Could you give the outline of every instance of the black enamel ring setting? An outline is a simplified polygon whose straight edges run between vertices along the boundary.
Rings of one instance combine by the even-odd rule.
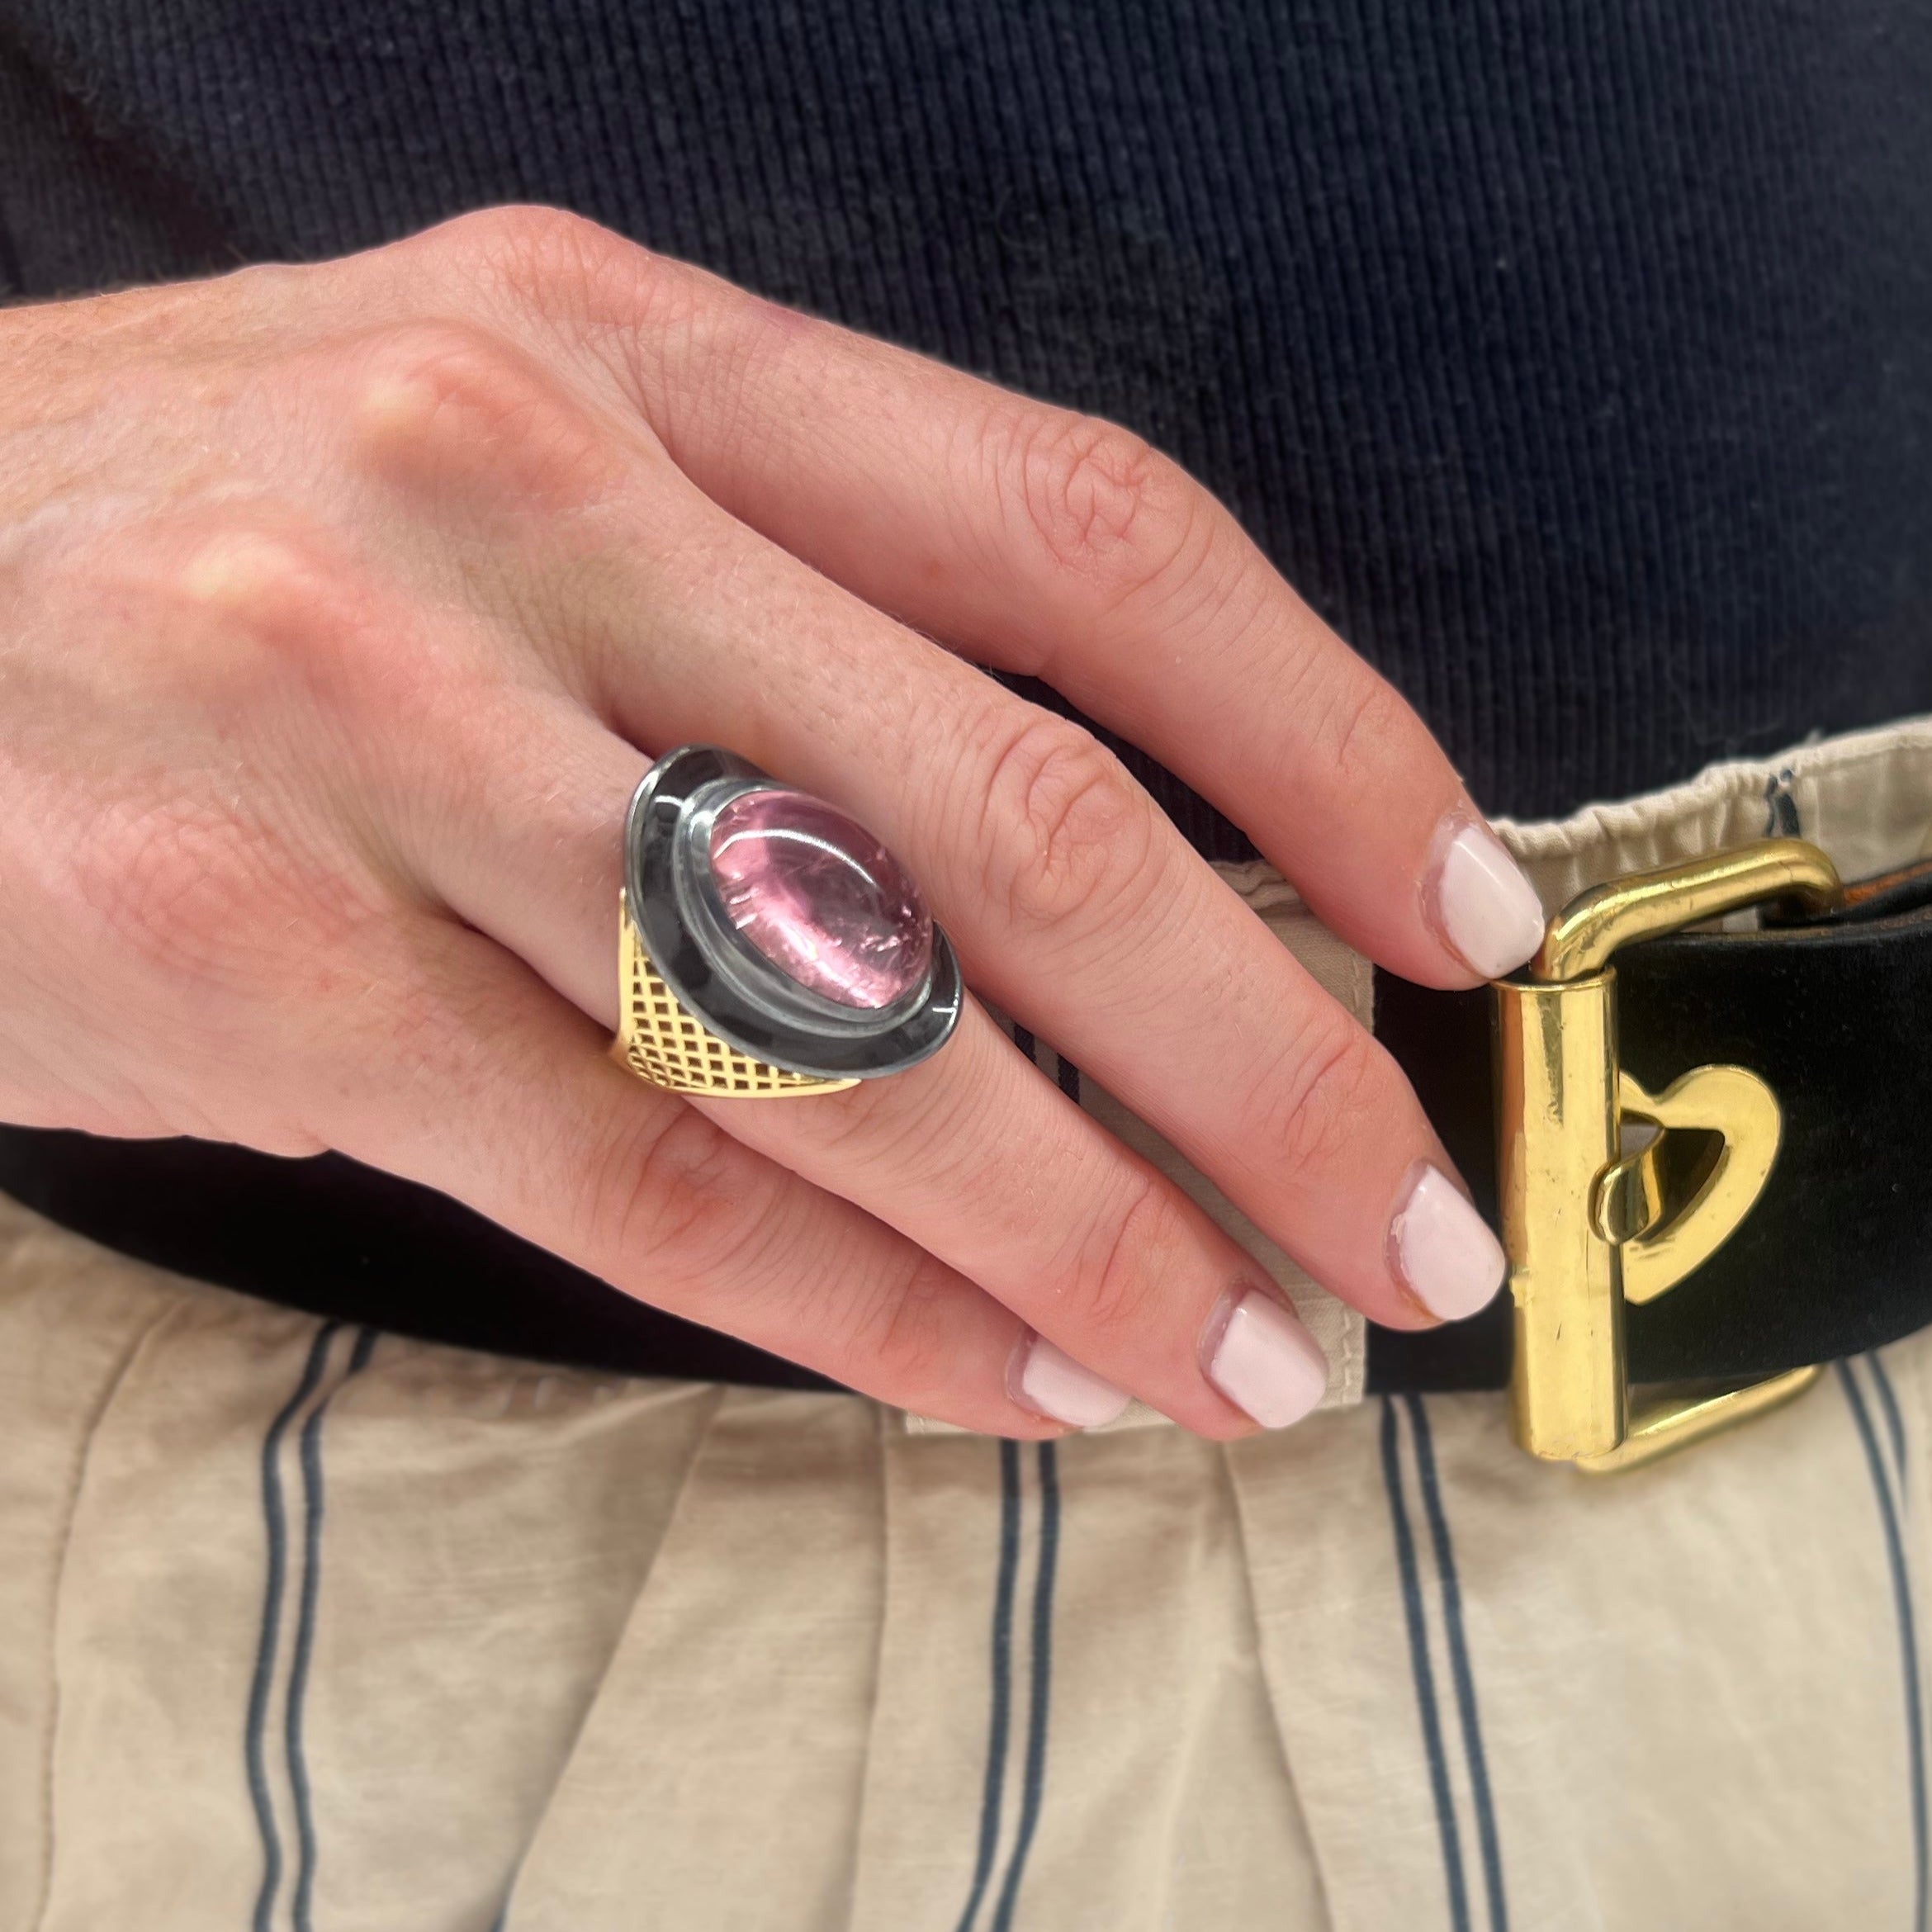
[[[955,953],[907,871],[878,841],[845,814],[716,746],[685,745],[656,760],[636,788],[627,812],[620,921],[620,1028],[612,1051],[623,1063],[651,1083],[680,1092],[765,1096],[830,1091],[905,1070],[938,1052],[957,1025],[964,994]]]

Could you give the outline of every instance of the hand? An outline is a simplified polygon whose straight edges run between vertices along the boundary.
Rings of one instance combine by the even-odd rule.
[[[1502,1264],[1399,1070],[1240,902],[1089,733],[1010,694],[977,665],[1031,672],[1156,755],[1240,822],[1338,933],[1400,974],[1462,987],[1522,961],[1537,940],[1536,902],[1409,708],[1307,611],[1208,494],[1133,438],[774,306],[557,212],[485,212],[358,258],[0,315],[0,1114],[116,1135],[198,1134],[292,1155],[332,1148],[441,1189],[628,1291],[919,1412],[1017,1437],[1103,1418],[1129,1390],[1210,1437],[1292,1419],[1320,1392],[1319,1354],[1244,1254],[1189,1199],[1057,1091],[972,1002],[946,1049],[909,1073],[811,1101],[684,1101],[645,1086],[608,1057],[618,1006],[615,928],[624,804],[651,755],[686,741],[720,742],[859,818],[921,882],[973,987],[1057,1046],[1158,1129],[1318,1278],[1379,1321],[1409,1327],[1487,1300]]]

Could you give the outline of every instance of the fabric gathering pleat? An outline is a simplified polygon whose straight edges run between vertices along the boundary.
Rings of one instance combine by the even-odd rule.
[[[1381,1399],[1336,1423],[1238,1445],[1231,1452],[1271,1696],[1338,1927],[1570,1928],[1914,1925],[1911,1735],[1901,1693],[1899,1630],[1859,1437],[1836,1391],[1825,1386],[1791,1409],[1650,1470],[1605,1480],[1535,1464],[1509,1444],[1502,1404],[1480,1396]],[[1924,1380],[1928,1350],[1917,1340],[1899,1351],[1915,1387]]]
[[[720,1392],[701,1385],[618,1384],[343,1328],[144,1268],[0,1203],[7,1255],[0,1300],[0,1611],[1,1923],[60,1932],[124,1921],[135,1896],[144,1932],[201,1932],[216,1920],[267,1932],[488,1927],[562,1769]]]
[[[1225,1448],[1149,1428],[1031,1446],[907,1432],[901,1418],[854,1398],[599,1380],[355,1332],[159,1275],[10,1209],[0,1210],[0,1911],[31,1932],[247,1926],[267,1932],[640,1932],[711,1925],[830,1932],[1484,1931],[1922,1925],[1926,1855],[1923,1463],[1932,1336],[1851,1361],[1791,1409],[1648,1471],[1598,1483],[1522,1457],[1493,1397],[1379,1399]]]
[[[365,1375],[338,1397],[329,1418],[325,1596],[306,1728],[323,1855],[315,1919],[332,1932],[380,1932],[410,1925],[490,1925],[570,1761],[721,1399],[714,1387],[626,1383],[509,1366],[456,1352],[386,1339]]]
[[[172,1314],[176,1300],[139,1273],[112,1269],[76,1276],[73,1237],[0,1201],[0,1925],[33,1925],[42,1915],[54,1854],[51,1790],[61,1709],[55,1650],[59,1607],[68,1586],[67,1563],[95,1431],[143,1342]]]
[[[893,1430],[886,1438],[887,1604],[863,1812],[853,1932],[994,1932],[1091,1925],[1120,1932],[1197,1932],[1265,1923],[1301,1932],[1325,1925],[1299,1810],[1265,1703],[1242,1571],[1242,1548],[1218,1447],[1173,1432],[1130,1431],[1026,1447]],[[1011,1614],[997,1618],[1004,1579]]]
[[[712,1925],[749,1932],[831,1932],[845,1925],[878,1650],[883,1560],[877,1409],[855,1399],[741,1389],[727,1393],[712,1419],[527,1856],[502,1923],[512,1932],[599,1932]]]

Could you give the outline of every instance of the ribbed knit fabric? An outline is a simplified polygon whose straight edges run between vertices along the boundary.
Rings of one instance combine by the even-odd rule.
[[[471,206],[516,197],[563,203],[769,294],[1143,431],[1224,497],[1314,605],[1412,696],[1490,811],[1545,815],[1679,779],[1709,760],[1932,706],[1932,12],[1898,0],[1480,0],[1448,8],[1406,0],[1232,0],[1166,7],[1130,0],[832,0],[821,6],[611,0],[0,0],[0,273],[27,296],[362,247]],[[1163,803],[1204,850],[1246,856],[1240,835],[1129,750]]]
[[[768,294],[1142,431],[1219,492],[1316,608],[1410,694],[1490,811],[1537,816],[1665,784],[1712,759],[1932,708],[1932,14],[1902,0],[0,0],[0,279],[27,297],[358,249],[474,206],[519,197],[563,204]],[[376,1318],[481,1347],[663,1373],[808,1383],[816,1378],[632,1302],[429,1191],[328,1156],[299,1163],[192,1143],[116,1144],[6,1129],[20,1173],[52,1153],[36,1204],[88,1230],[111,1207],[187,1234],[269,1225],[315,1265],[238,1284],[339,1313],[384,1269],[409,1271],[413,1314],[379,1297]],[[1250,856],[1247,839],[1148,759],[1120,747],[1190,838],[1215,857]]]

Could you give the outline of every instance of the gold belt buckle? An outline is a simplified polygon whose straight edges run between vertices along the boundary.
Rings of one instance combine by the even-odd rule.
[[[1792,897],[1820,912],[1839,902],[1843,888],[1830,859],[1809,842],[1783,837],[1760,841],[1711,858],[1627,876],[1582,893],[1553,916],[1525,977],[1496,983],[1499,1192],[1515,1321],[1511,1416],[1517,1442],[1532,1454],[1602,1474],[1639,1466],[1792,1399],[1823,1373],[1816,1365],[1740,1387],[1662,1391],[1634,1407],[1627,1372],[1624,1309],[1673,1289],[1727,1240],[1757,1200],[1769,1176],[1781,1137],[1780,1102],[1763,1078],[1741,1066],[1697,1067],[1653,1096],[1619,1067],[1614,953],[1621,946],[1769,900]],[[1669,1167],[1659,1156],[1665,1136],[1687,1128],[1721,1134],[1722,1144],[1685,1200],[1671,1200]],[[1626,1151],[1625,1126],[1653,1130],[1648,1144]]]

